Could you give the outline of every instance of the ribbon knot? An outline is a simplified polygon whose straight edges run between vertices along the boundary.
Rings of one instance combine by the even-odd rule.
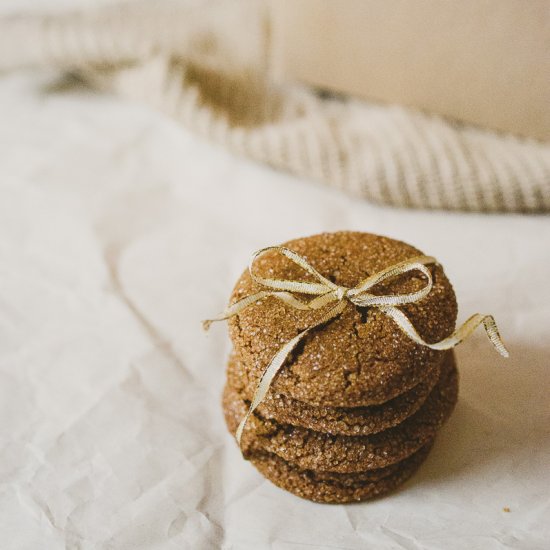
[[[348,289],[345,287],[338,287],[336,291],[335,290],[336,299],[339,301],[343,300],[347,296],[349,289]]]
[[[268,391],[274,378],[293,349],[310,331],[338,317],[350,303],[360,307],[376,307],[395,322],[398,327],[414,342],[435,350],[447,350],[456,346],[473,332],[479,325],[483,324],[487,334],[496,350],[504,357],[508,357],[508,353],[500,337],[495,320],[491,315],[474,314],[460,327],[448,337],[436,343],[428,343],[423,340],[407,317],[397,306],[418,302],[427,296],[433,288],[432,274],[426,265],[438,263],[435,258],[428,256],[419,256],[400,262],[371,275],[352,288],[338,285],[326,278],[311,266],[304,257],[285,247],[267,247],[254,253],[249,266],[250,275],[254,282],[266,289],[245,297],[231,305],[221,314],[213,319],[204,321],[203,326],[207,330],[212,322],[224,320],[236,315],[264,298],[273,297],[297,310],[322,310],[335,301],[334,306],[327,311],[312,325],[299,333],[282,347],[275,355],[262,374],[249,408],[237,429],[236,438],[240,446],[242,433],[248,419],[264,398]],[[296,280],[264,278],[254,272],[255,261],[269,251],[274,251],[284,256],[313,276],[314,282]],[[425,283],[421,289],[412,293],[379,295],[369,292],[374,286],[411,271],[416,271],[423,275]],[[315,296],[307,302],[295,294]]]

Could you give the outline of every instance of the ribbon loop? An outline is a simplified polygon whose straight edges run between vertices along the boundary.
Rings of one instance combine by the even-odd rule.
[[[504,357],[508,357],[508,352],[501,339],[493,316],[489,315],[474,314],[461,326],[445,339],[435,343],[429,343],[423,340],[405,314],[397,306],[418,302],[427,296],[433,288],[433,280],[430,270],[425,266],[438,263],[432,256],[419,256],[400,262],[371,275],[352,288],[337,285],[322,275],[308,263],[306,259],[295,252],[285,247],[274,246],[261,249],[253,254],[249,267],[250,275],[254,282],[271,290],[263,290],[243,298],[232,304],[223,312],[215,318],[203,322],[204,329],[208,329],[212,322],[224,320],[239,314],[245,309],[262,300],[272,297],[297,310],[310,311],[319,310],[334,302],[338,302],[316,322],[296,335],[277,352],[263,372],[249,408],[237,429],[236,438],[240,446],[243,431],[247,421],[265,397],[274,379],[297,344],[309,333],[316,328],[335,319],[346,309],[348,302],[360,307],[375,307],[392,319],[401,330],[415,343],[436,350],[448,350],[459,344],[482,324],[495,349]],[[274,251],[284,256],[315,278],[317,282],[264,278],[254,273],[254,262],[269,251]],[[426,284],[418,291],[405,294],[393,294],[379,295],[369,292],[374,286],[411,271],[418,271],[426,280]],[[308,301],[304,301],[293,294],[316,296]]]
[[[321,295],[326,293],[331,290],[336,291],[338,286],[323,276],[316,270],[303,258],[291,250],[285,247],[267,247],[254,253],[249,266],[249,271],[252,278],[255,282],[264,286],[278,290],[285,290],[302,294]],[[276,251],[283,255],[302,268],[308,273],[317,279],[320,283],[265,278],[255,274],[253,268],[254,262],[260,257],[270,251]]]

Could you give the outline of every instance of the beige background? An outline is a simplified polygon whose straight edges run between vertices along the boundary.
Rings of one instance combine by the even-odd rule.
[[[141,102],[164,113],[192,132],[237,154],[378,203],[404,207],[479,211],[550,212],[550,141],[542,142],[480,128],[394,104],[322,96],[310,87],[295,83],[278,87],[267,78],[272,40],[264,3],[251,0],[78,0],[77,4],[62,0],[63,7],[14,10],[13,4],[5,16],[0,15],[0,73],[30,68],[35,71],[56,70],[129,101]],[[343,1],[338,6],[354,6]]]

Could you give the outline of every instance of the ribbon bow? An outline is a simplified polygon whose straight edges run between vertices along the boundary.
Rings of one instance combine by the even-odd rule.
[[[316,270],[300,255],[285,247],[275,246],[261,249],[253,254],[249,267],[250,275],[254,282],[270,290],[262,290],[246,297],[229,306],[223,313],[214,318],[203,322],[203,326],[207,331],[212,322],[224,320],[236,315],[260,300],[271,296],[298,310],[318,310],[335,302],[337,303],[321,316],[319,320],[286,343],[275,355],[264,371],[261,377],[248,410],[238,427],[235,436],[240,446],[243,430],[250,416],[263,400],[269,389],[274,378],[293,349],[312,330],[334,319],[342,313],[349,303],[362,307],[376,307],[395,322],[400,329],[416,343],[435,350],[447,350],[453,348],[470,335],[482,323],[493,345],[500,354],[507,358],[509,354],[500,337],[496,323],[492,315],[474,314],[460,327],[448,337],[436,343],[430,344],[423,340],[407,317],[397,306],[418,302],[429,294],[433,286],[433,281],[430,271],[425,265],[438,263],[435,258],[428,256],[419,256],[400,262],[366,278],[353,288],[338,285],[327,279]],[[315,278],[317,282],[265,278],[255,274],[253,268],[255,260],[269,251],[274,251],[284,256],[302,268]],[[419,291],[406,294],[375,295],[369,292],[374,286],[387,280],[411,271],[418,271],[424,275],[426,283]],[[293,293],[317,296],[307,302],[296,297]]]

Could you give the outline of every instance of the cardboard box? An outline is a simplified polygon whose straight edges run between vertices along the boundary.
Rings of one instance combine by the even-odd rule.
[[[550,141],[550,0],[275,0],[272,4],[273,55],[272,66],[275,78],[301,81],[318,87],[379,101],[402,104],[483,127]]]

